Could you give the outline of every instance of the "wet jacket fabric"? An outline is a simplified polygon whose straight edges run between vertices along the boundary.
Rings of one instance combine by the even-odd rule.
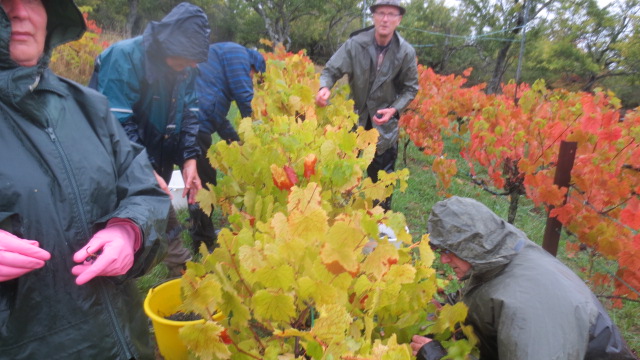
[[[49,60],[48,52],[35,67],[21,67],[10,59],[8,45],[10,22],[4,11],[0,9],[0,228],[21,238],[35,240],[52,255],[45,266],[12,280],[0,282],[0,359],[153,359],[153,348],[149,340],[148,323],[134,278],[143,274],[165,254],[163,244],[158,235],[164,232],[164,222],[171,202],[158,186],[143,148],[130,142],[119,123],[110,112],[106,98],[95,91],[54,75],[47,67]],[[108,220],[116,217],[130,219],[140,227],[143,238],[142,247],[135,253],[135,263],[128,273],[119,277],[98,277],[81,286],[76,285],[71,269],[75,264],[72,257]],[[76,39],[84,32],[84,19],[71,0],[44,1],[49,19],[47,51],[64,42]]]
[[[430,244],[450,251],[471,264],[467,282],[462,291],[462,300],[469,308],[467,320],[473,327],[480,340],[481,359],[530,360],[634,359],[627,349],[618,330],[599,301],[582,280],[567,267],[539,246],[528,239],[524,233],[502,219],[482,204],[472,199],[453,197],[434,205],[429,221]]]
[[[376,72],[377,59],[374,32],[374,28],[358,33],[347,40],[329,60],[322,72],[320,80],[320,87],[332,88],[336,81],[346,74],[351,88],[351,96],[355,104],[355,110],[359,117],[359,125],[365,127],[368,120],[374,117],[378,109],[394,107],[397,111],[398,116],[391,118],[387,123],[380,125],[371,122],[378,131],[380,135],[377,146],[377,153],[381,153],[397,144],[399,115],[403,110],[413,99],[418,91],[418,83],[417,62],[414,48],[396,32],[392,39],[381,66],[380,71]]]
[[[257,72],[264,72],[266,68],[264,57],[257,51],[232,42],[222,42],[209,45],[208,61],[198,64],[199,74],[197,80],[197,89],[200,107],[200,131],[210,134],[217,132],[222,139],[229,141],[235,141],[239,140],[237,133],[226,117],[229,111],[231,102],[235,100],[242,117],[250,117],[252,113],[251,103],[254,93],[253,80],[250,74],[252,65]]]
[[[186,3],[181,3],[159,22],[151,22],[141,36],[121,41],[111,46],[98,56],[90,85],[108,97],[112,111],[124,127],[130,139],[146,147],[153,167],[167,182],[175,165],[182,166],[184,161],[200,156],[200,151],[196,142],[196,136],[198,129],[198,104],[195,83],[197,69],[188,68],[181,72],[175,71],[166,64],[165,57],[178,56],[201,62],[207,59],[209,28],[207,16],[199,7]]]

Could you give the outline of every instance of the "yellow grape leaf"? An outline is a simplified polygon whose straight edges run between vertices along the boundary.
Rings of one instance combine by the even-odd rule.
[[[184,278],[181,284],[181,289],[185,299],[183,303],[179,306],[183,310],[192,311],[206,318],[208,314],[212,314],[218,309],[221,298],[221,286],[213,274],[208,274],[199,282],[194,278],[188,280]],[[192,283],[197,283],[194,289]]]
[[[298,110],[301,106],[301,98],[297,96],[294,95],[289,97],[289,104],[294,108],[292,109]]]
[[[318,243],[320,239],[308,239],[300,237],[292,237],[288,238],[276,238],[276,243],[265,248],[265,253],[270,263],[275,264],[282,262],[286,262],[294,266],[294,271],[298,271],[298,268],[304,267],[305,253],[309,252],[309,247],[319,247]]]
[[[356,280],[353,286],[354,292],[358,295],[360,295],[370,290],[372,286],[371,282],[366,275],[360,275]]]
[[[410,299],[408,301],[411,311],[415,311],[417,309],[423,309],[427,306],[437,293],[437,286],[434,280],[435,278],[435,270],[430,268],[431,275],[427,277],[421,277],[416,283],[403,285],[403,292],[409,295]]]
[[[448,331],[453,332],[455,329],[455,325],[459,323],[463,323],[467,316],[468,310],[467,306],[463,302],[459,302],[454,305],[450,305],[448,304],[444,305],[440,312],[437,320],[433,330],[434,333],[443,333],[448,330]]]
[[[222,293],[222,300],[219,305],[220,312],[224,314],[234,314],[228,319],[232,327],[239,328],[245,328],[251,318],[251,314],[249,308],[245,304],[242,298],[240,298],[233,288],[225,286]]]
[[[302,277],[297,281],[298,287],[298,298],[303,301],[307,300],[311,300],[318,306],[326,304],[334,304],[339,302],[340,292],[335,287],[323,282],[314,280],[309,277]]]
[[[383,181],[379,181],[375,183],[368,177],[362,181],[362,188],[365,195],[368,199],[375,199],[382,200],[392,194],[393,188],[387,186]],[[383,171],[379,171],[379,177],[386,173]]]
[[[256,243],[256,247],[246,246],[241,246],[238,252],[238,258],[242,266],[240,269],[243,275],[251,279],[251,282],[255,281],[254,279],[254,275],[257,270],[263,268],[267,266],[266,261],[262,252],[260,248],[260,243]]]
[[[311,182],[305,188],[295,187],[289,195],[287,209],[289,213],[293,212],[295,210],[304,213],[312,211],[321,208],[322,203],[320,186],[317,183]]]
[[[309,240],[319,238],[326,234],[329,229],[327,213],[322,208],[309,206],[302,211],[296,210],[291,212],[288,218],[290,236],[295,239],[302,240]]]
[[[352,321],[352,318],[344,306],[335,304],[320,306],[319,309],[319,316],[310,332],[316,336],[316,338],[326,343],[331,343],[343,341]]]
[[[255,275],[255,279],[268,288],[278,288],[287,291],[295,284],[295,276],[293,268],[287,264],[276,267],[267,266],[257,269]]]
[[[290,237],[288,220],[285,214],[281,213],[277,213],[273,215],[270,225],[273,229],[275,233],[275,238],[282,238],[286,239]]]
[[[430,240],[429,238],[429,234],[424,234],[422,237],[419,245],[420,261],[424,266],[428,267],[432,266],[435,259],[435,256],[429,244]]]
[[[363,149],[362,156],[364,160],[369,164],[375,155],[376,147],[379,135],[378,131],[374,129],[366,130],[362,127],[358,127],[356,134],[357,136],[357,145],[359,149]]]
[[[308,341],[313,341],[315,340],[313,336],[310,332],[294,329],[290,328],[292,329],[288,329],[281,331],[274,332],[273,336],[282,337],[299,337]]]
[[[296,315],[296,309],[291,295],[276,292],[262,289],[264,290],[259,290],[253,295],[252,300],[253,307],[255,311],[254,315],[258,321],[273,321],[288,322]]]
[[[326,237],[327,241],[324,245],[321,251],[321,258],[324,264],[335,274],[341,273],[340,267],[353,275],[358,271],[359,262],[357,257],[358,253],[355,249],[359,249],[358,242],[365,238],[363,231],[352,223],[348,223],[344,221],[337,221],[330,229]]]
[[[474,346],[478,344],[479,340],[474,331],[472,326],[470,325],[466,325],[462,324],[461,323],[460,328],[468,341],[472,345],[470,346]]]
[[[416,269],[412,265],[408,264],[401,265],[392,265],[389,270],[384,276],[384,281],[400,284],[412,283],[414,281],[416,273]]]
[[[335,157],[338,150],[336,145],[333,141],[327,140],[322,143],[320,150],[320,155],[321,159],[325,159]]]
[[[412,358],[412,353],[410,348],[408,344],[398,344],[397,339],[394,333],[387,341],[385,345],[381,340],[376,340],[373,346],[372,353],[373,359],[380,360],[404,360]]]
[[[376,283],[379,291],[379,295],[377,303],[377,308],[381,308],[390,307],[390,308],[385,310],[391,311],[392,313],[396,313],[391,309],[393,308],[401,303],[405,299],[398,297],[401,292],[401,284],[399,284],[388,282],[381,282]]]
[[[203,188],[198,191],[196,198],[202,211],[209,215],[210,215],[214,207],[217,203],[216,193]]]
[[[231,353],[227,347],[220,338],[220,336],[224,328],[214,322],[208,321],[202,324],[191,325],[183,327],[179,330],[179,337],[191,352],[196,353],[200,359],[208,360],[219,359],[231,359]]]
[[[373,276],[375,280],[380,280],[389,269],[391,265],[398,263],[398,251],[395,246],[387,242],[379,242],[377,247],[367,257],[364,261],[360,269]]]

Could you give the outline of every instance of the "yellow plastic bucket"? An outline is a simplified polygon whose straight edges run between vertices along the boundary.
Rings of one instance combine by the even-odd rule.
[[[177,321],[169,320],[165,318],[177,312],[179,307],[182,303],[181,294],[181,279],[177,278],[166,282],[155,287],[149,290],[144,302],[144,308],[145,312],[152,322],[160,354],[167,360],[182,360],[188,358],[188,350],[179,337],[178,332],[181,327],[194,324],[204,323],[203,319],[191,321]]]

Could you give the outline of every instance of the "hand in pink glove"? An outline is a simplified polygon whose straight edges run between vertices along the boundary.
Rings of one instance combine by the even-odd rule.
[[[72,268],[72,274],[77,276],[76,281],[76,285],[83,285],[92,279],[97,276],[116,276],[125,274],[132,266],[134,262],[134,255],[140,246],[141,242],[141,232],[137,225],[131,221],[126,219],[115,218],[110,220],[105,228],[97,232],[89,241],[86,245],[74,254],[73,259],[76,263],[82,263]]]
[[[4,230],[0,230],[0,282],[17,278],[35,269],[42,268],[47,260],[51,257],[50,253],[39,247],[39,243],[36,241],[22,239]]]

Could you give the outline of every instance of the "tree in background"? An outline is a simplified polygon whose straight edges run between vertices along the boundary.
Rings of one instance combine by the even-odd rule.
[[[529,82],[543,77],[552,88],[564,88],[574,91],[590,91],[604,85],[617,92],[633,86],[635,80],[636,87],[640,68],[637,37],[639,26],[640,2],[636,0],[626,0],[622,3],[616,3],[600,8],[595,0],[563,2],[554,13],[554,17],[541,27],[549,37],[540,39],[529,47],[526,76],[525,81]],[[639,102],[637,96],[635,100],[627,96],[627,106],[638,106]]]
[[[528,83],[543,78],[551,88],[565,87],[571,90],[592,90],[598,87],[611,88],[621,99],[624,107],[631,108],[640,105],[640,71],[639,28],[640,0],[616,0],[603,8],[594,0],[459,0],[455,6],[448,6],[444,0],[405,0],[407,11],[399,32],[416,47],[420,63],[430,67],[440,74],[461,74],[468,68],[474,69],[468,79],[468,85],[488,83],[488,94],[497,91],[502,83],[516,77],[525,18],[527,22],[521,80]],[[323,64],[353,31],[370,24],[369,7],[373,0],[220,0],[192,0],[208,14],[212,30],[212,42],[233,41],[249,47],[260,47],[259,40],[267,37],[274,43],[282,43],[294,52],[304,49],[317,64]],[[159,19],[182,0],[78,0],[79,4],[93,7],[92,18],[108,33],[115,33],[124,38],[139,34],[149,21]]]

